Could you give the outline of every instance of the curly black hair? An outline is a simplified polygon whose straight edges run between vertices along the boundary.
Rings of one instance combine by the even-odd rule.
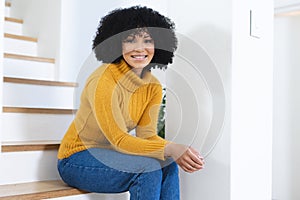
[[[150,34],[155,44],[155,51],[154,56],[149,65],[149,67],[157,67],[161,69],[166,69],[168,64],[172,63],[175,51],[177,48],[177,39],[174,31],[175,29],[175,24],[168,18],[162,15],[150,8],[138,6],[134,6],[129,8],[121,8],[113,10],[101,19],[93,43],[93,48],[97,60],[107,63],[119,63],[123,57],[122,56],[122,42],[128,35],[137,34],[141,31],[145,31]]]

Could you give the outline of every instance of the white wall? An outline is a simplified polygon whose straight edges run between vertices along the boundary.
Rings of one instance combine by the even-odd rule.
[[[299,120],[300,116],[300,96],[299,89],[300,81],[299,77],[300,71],[299,65],[300,65],[299,55],[300,49],[300,38],[299,40],[300,30],[299,24],[300,22],[300,15],[296,16],[283,16],[275,18],[274,31],[274,55],[274,125],[273,154],[273,197],[277,200],[295,200],[300,199],[300,193],[299,189],[300,181],[300,162],[299,155],[300,149],[299,144],[300,138],[299,134],[300,128]]]
[[[231,140],[231,200],[271,200],[272,160],[272,110],[273,54],[273,0],[262,1],[256,0],[233,0],[233,14],[232,79],[232,91]],[[260,38],[256,38],[249,35],[250,31],[250,9],[253,10],[258,20],[256,24],[259,28]]]
[[[230,109],[231,38],[231,31],[232,25],[231,10],[232,0],[218,1],[219,0],[208,1],[198,1],[188,0],[186,1],[168,1],[168,15],[176,22],[177,32],[183,35],[179,41],[179,48],[176,53],[177,57],[173,65],[169,67],[167,75],[167,85],[170,91],[168,95],[167,116],[167,137],[181,143],[191,145],[200,151],[203,155],[207,155],[211,147],[221,133],[221,138],[211,153],[205,158],[206,165],[204,170],[192,174],[188,174],[181,171],[181,193],[182,199],[195,200],[203,199],[208,200],[230,200],[230,161],[229,157],[230,153],[230,121],[229,117]],[[215,113],[212,110],[211,94],[215,92],[206,87],[212,86],[207,81],[217,75],[212,72],[208,72],[207,66],[219,71],[219,74],[225,88],[227,118],[223,129],[209,134],[214,134],[213,139],[215,141],[206,146],[203,142],[205,135],[210,127],[210,121]]]

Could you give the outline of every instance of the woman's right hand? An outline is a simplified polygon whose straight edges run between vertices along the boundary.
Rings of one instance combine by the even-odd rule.
[[[173,158],[180,167],[185,171],[191,173],[199,170],[204,168],[204,163],[205,165],[204,159],[200,154],[198,151],[191,147],[185,145],[173,143],[169,143],[165,148],[165,156],[169,156]]]

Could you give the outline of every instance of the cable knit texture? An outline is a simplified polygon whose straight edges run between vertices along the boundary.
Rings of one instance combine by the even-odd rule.
[[[123,59],[119,64],[105,64],[99,67],[88,79],[81,96],[81,103],[75,117],[61,143],[58,155],[58,159],[66,158],[77,152],[95,147],[113,149],[128,154],[146,156],[157,158],[163,160],[164,158],[164,147],[168,142],[157,135],[157,121],[159,109],[162,98],[162,88],[160,83],[150,72],[146,72],[142,79],[133,72]],[[136,137],[127,133],[136,127]]]

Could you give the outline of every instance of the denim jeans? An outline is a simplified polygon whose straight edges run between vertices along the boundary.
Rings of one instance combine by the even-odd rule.
[[[58,161],[58,171],[64,182],[73,187],[75,187],[86,191],[100,193],[119,193],[129,191],[130,195],[130,200],[180,200],[179,187],[178,166],[173,160],[159,161],[159,160],[147,157],[123,154],[112,150],[97,148],[93,148],[76,153],[67,158]]]

